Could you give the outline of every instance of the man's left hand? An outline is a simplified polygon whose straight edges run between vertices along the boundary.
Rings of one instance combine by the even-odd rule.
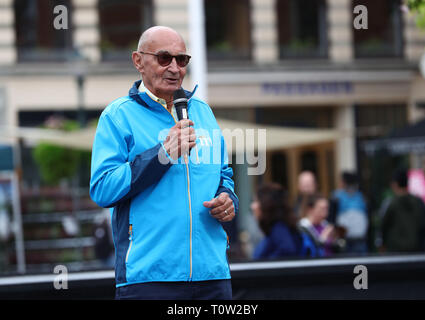
[[[233,202],[229,196],[229,194],[225,192],[221,192],[219,196],[209,201],[206,201],[203,203],[204,207],[210,208],[210,215],[216,219],[221,222],[228,222],[232,220],[235,216],[235,214]]]

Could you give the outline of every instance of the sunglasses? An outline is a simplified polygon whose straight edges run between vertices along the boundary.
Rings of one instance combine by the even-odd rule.
[[[152,53],[140,51],[138,51],[139,53],[152,55],[157,57],[157,60],[160,65],[164,67],[169,65],[172,61],[173,58],[175,58],[176,62],[179,67],[186,67],[191,57],[190,55],[183,54],[175,55],[175,56],[166,51],[161,51],[157,53]]]

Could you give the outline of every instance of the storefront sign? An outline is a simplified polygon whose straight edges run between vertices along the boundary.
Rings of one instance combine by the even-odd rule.
[[[349,94],[353,93],[353,86],[351,82],[290,82],[288,83],[263,83],[261,89],[264,94],[273,95],[326,95],[345,94]]]

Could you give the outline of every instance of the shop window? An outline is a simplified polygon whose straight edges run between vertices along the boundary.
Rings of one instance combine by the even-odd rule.
[[[401,2],[400,0],[376,0],[367,2],[368,18],[368,29],[354,29],[354,42],[355,58],[361,58],[390,57],[401,57],[403,54],[402,31]],[[364,1],[354,0],[352,3],[353,7],[364,4]]]
[[[326,10],[325,1],[319,0],[277,0],[276,4],[277,8],[278,24],[279,50],[281,59],[290,58],[325,58],[327,55],[327,39],[326,16]]]
[[[15,0],[14,5],[16,43],[18,55],[18,61],[26,62],[29,61],[43,61],[48,62],[63,61],[71,58],[72,52],[72,35],[71,16],[71,0],[53,0],[49,1],[43,0]],[[53,23],[55,16],[53,12],[56,5],[64,5],[68,10],[68,29],[55,29]]]
[[[207,55],[209,60],[250,59],[251,55],[250,22],[250,8],[248,0],[235,0],[231,1],[217,0],[205,0],[204,4],[206,21],[206,33]]]
[[[300,106],[293,108],[256,108],[256,119],[259,124],[300,128],[333,128],[334,124],[334,109],[331,107],[313,107],[315,108]],[[307,113],[309,117],[305,117]]]
[[[136,50],[139,38],[143,31],[153,25],[152,2],[147,0],[142,1],[134,0],[99,0],[98,4],[100,31],[101,39],[100,46],[102,54],[102,59],[108,61],[126,60],[130,59],[131,51]]]
[[[408,114],[406,105],[391,104],[389,105],[357,105],[355,108],[356,130],[356,144],[357,162],[360,181],[360,185],[365,193],[368,197],[368,201],[371,211],[378,210],[384,199],[389,193],[392,173],[398,168],[408,164],[409,155],[397,156],[392,156],[384,150],[379,151],[372,155],[367,154],[362,146],[368,141],[385,137],[394,130],[402,128],[408,124]]]

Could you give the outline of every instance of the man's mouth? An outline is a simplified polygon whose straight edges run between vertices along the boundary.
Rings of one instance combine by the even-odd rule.
[[[178,83],[179,79],[175,78],[165,78],[166,81],[171,84],[175,84]]]

